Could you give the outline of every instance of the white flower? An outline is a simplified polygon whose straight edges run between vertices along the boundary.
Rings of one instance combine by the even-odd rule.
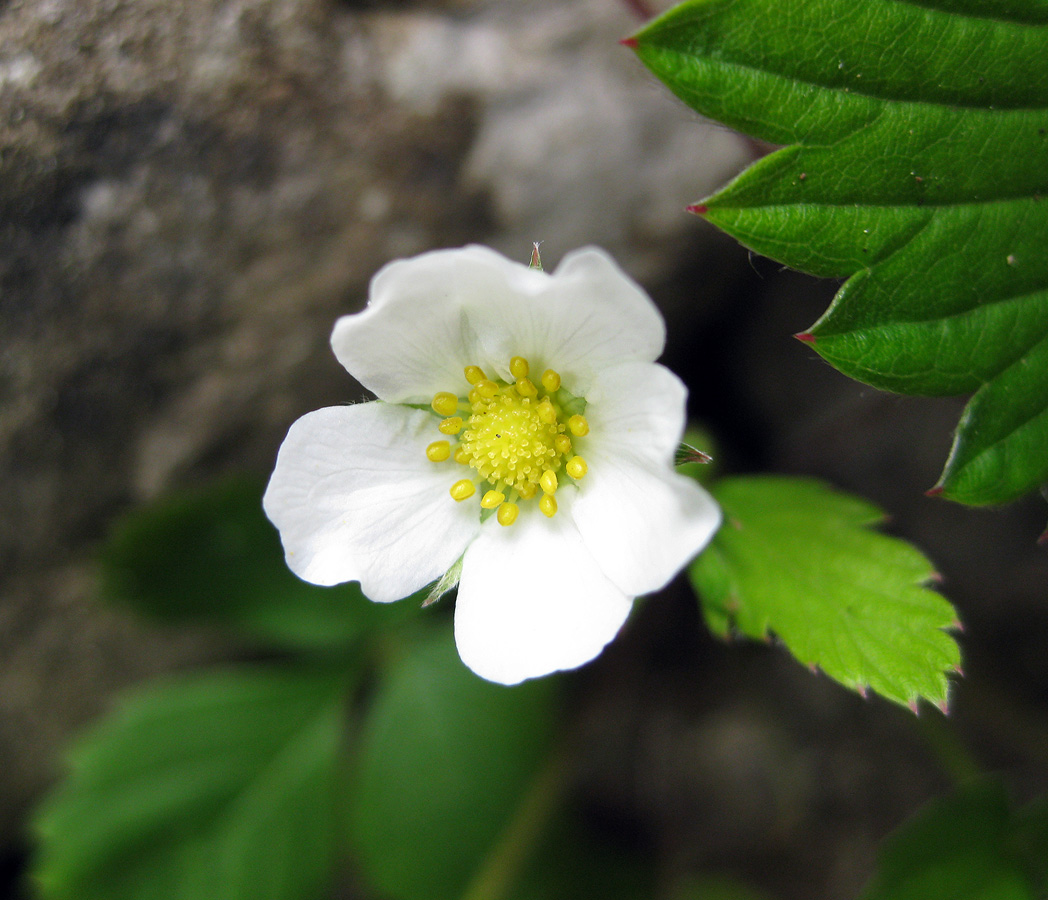
[[[654,362],[664,348],[665,326],[652,301],[604,252],[590,247],[568,255],[552,275],[509,260],[486,248],[473,246],[392,262],[373,277],[367,309],[337,321],[331,343],[338,361],[379,400],[315,411],[295,422],[280,450],[263,506],[281,534],[289,567],[301,578],[321,586],[357,580],[366,596],[381,603],[404,598],[437,579],[462,560],[454,627],[462,660],[481,677],[507,684],[578,666],[597,656],[624,624],[635,596],[660,589],[705,546],[720,523],[719,507],[697,483],[673,471],[674,458],[685,424],[686,389],[675,375]]]

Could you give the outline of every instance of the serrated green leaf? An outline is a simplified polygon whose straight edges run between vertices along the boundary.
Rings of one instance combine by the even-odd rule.
[[[505,834],[551,753],[554,679],[544,679],[509,688],[483,681],[460,664],[450,629],[442,629],[400,657],[381,684],[364,723],[350,813],[353,844],[367,878],[391,900],[458,900],[484,869],[487,860]]]
[[[334,805],[339,770],[344,688],[342,679],[319,675],[258,671],[196,676],[140,691],[94,728],[71,754],[71,773],[44,804],[34,822],[41,846],[32,872],[43,900],[306,900],[312,898],[331,870],[336,821]]]
[[[868,529],[884,517],[876,507],[811,480],[770,477],[725,479],[711,489],[723,509],[725,521],[709,548],[691,565],[690,576],[703,604],[707,621],[716,625],[730,621],[741,633],[759,640],[774,632],[801,663],[821,670],[848,687],[864,693],[867,687],[896,702],[912,705],[921,697],[945,708],[948,686],[946,673],[959,667],[959,650],[954,640],[942,630],[956,624],[956,613],[941,595],[923,586],[935,576],[931,564],[913,545]]]
[[[177,494],[132,511],[117,524],[100,554],[102,596],[164,622],[209,621],[232,627],[266,643],[293,648],[319,648],[342,645],[387,622],[411,613],[419,604],[374,604],[363,597],[356,583],[322,589],[296,578],[286,566],[277,531],[266,519],[261,506],[262,486],[249,479],[237,479],[199,490]]]
[[[1024,816],[1013,813],[1001,785],[994,781],[973,783],[955,795],[932,802],[883,844],[876,876],[861,896],[861,900],[1010,900],[1038,900],[1040,895],[1027,873],[1026,851],[1017,844]],[[1043,854],[1048,848],[1042,844],[1035,849]]]
[[[788,146],[766,157],[696,208],[711,221],[756,251],[815,275],[849,278],[831,306],[810,331],[816,351],[845,374],[880,388],[915,394],[943,395],[976,392],[962,418],[940,484],[944,496],[972,505],[1011,501],[1048,480],[1048,188],[1048,9],[1041,0],[689,0],[650,24],[634,38],[643,62],[692,108],[749,133]]]

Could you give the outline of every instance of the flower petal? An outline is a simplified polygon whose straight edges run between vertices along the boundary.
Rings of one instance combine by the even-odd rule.
[[[464,367],[471,364],[490,365],[480,345],[474,317],[477,310],[495,302],[500,308],[545,289],[550,276],[509,260],[486,247],[472,246],[458,249],[434,251],[386,265],[371,281],[368,306],[360,313],[342,317],[335,325],[331,341],[336,358],[359,382],[381,399],[391,402],[428,401],[438,391],[465,393]]]
[[[626,593],[636,596],[660,589],[709,542],[721,522],[720,509],[711,496],[696,482],[667,468],[653,468],[626,453],[617,454],[599,450],[588,450],[589,472],[581,482],[571,513],[587,548],[608,578]]]
[[[589,246],[566,255],[550,278],[544,290],[531,298],[493,298],[472,317],[487,356],[504,369],[513,355],[521,355],[535,363],[538,368],[553,367],[564,377],[565,386],[575,394],[583,393],[601,368],[625,361],[653,362],[662,352],[665,342],[665,326],[660,312],[644,291],[602,250]]]
[[[586,416],[590,424],[590,435],[576,441],[577,451],[587,460],[588,470],[570,511],[588,547],[607,576],[624,591],[637,596],[661,588],[706,545],[720,524],[720,511],[714,500],[694,481],[673,472],[673,459],[685,426],[686,388],[672,372],[655,363],[627,363],[602,371],[589,395]]]
[[[459,249],[436,251],[386,265],[371,282],[369,304],[362,312],[339,319],[332,335],[333,352],[345,368],[378,398],[391,402],[426,401],[439,391],[466,392],[462,368],[473,363],[508,380],[509,358],[519,355],[531,360],[538,371],[550,366],[560,372],[572,393],[582,393],[603,366],[630,360],[650,362],[661,354],[665,340],[665,327],[657,308],[639,286],[625,275],[609,256],[597,248],[586,248],[567,255],[552,275],[509,260],[485,247],[471,246]]]
[[[633,600],[610,582],[587,551],[569,516],[560,513],[548,520],[532,506],[522,509],[516,524],[503,528],[491,517],[465,553],[455,612],[455,635],[460,655],[467,667],[488,680],[508,684],[579,666],[595,657],[617,633],[628,616]]]
[[[302,579],[325,586],[356,579],[367,597],[383,603],[406,597],[442,575],[457,561],[480,527],[476,505],[455,503],[448,494],[456,475],[448,463],[432,463],[424,452],[436,433],[433,416],[425,412],[374,402],[351,406],[322,408],[295,421],[282,445],[263,503],[266,513],[280,531],[288,566]]]
[[[672,466],[685,429],[687,389],[676,375],[661,365],[652,363],[625,363],[602,371],[587,396],[588,404],[585,414],[590,426],[590,435],[578,445],[579,451],[584,457],[596,450],[614,454],[625,450],[635,457],[660,467]]]

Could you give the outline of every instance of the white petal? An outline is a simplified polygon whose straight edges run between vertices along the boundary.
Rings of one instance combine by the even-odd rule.
[[[709,542],[721,522],[720,509],[710,495],[694,481],[665,467],[652,467],[647,462],[625,454],[616,454],[594,449],[587,452],[588,474],[582,479],[571,513],[588,549],[609,579],[625,592],[636,596],[660,589]]]
[[[459,249],[435,251],[388,264],[371,281],[368,306],[358,314],[342,317],[335,326],[331,341],[337,359],[363,385],[381,399],[393,402],[430,399],[439,390],[463,395],[468,388],[462,371],[467,364],[491,365],[482,350],[476,330],[476,311],[492,304],[503,308],[544,289],[550,277],[483,247],[471,246]]]
[[[624,361],[653,361],[661,354],[665,341],[665,326],[660,313],[646,293],[604,252],[591,246],[566,255],[540,294],[528,299],[493,298],[472,317],[487,356],[504,368],[513,355],[525,356],[541,372],[545,367],[555,368],[564,378],[564,386],[575,394],[583,394],[601,368]]]
[[[685,427],[686,388],[674,374],[658,364],[628,363],[605,370],[590,393],[586,414],[591,430],[587,438],[575,440],[577,450],[586,460],[589,468],[570,511],[589,549],[611,580],[626,592],[637,595],[660,589],[707,544],[720,523],[720,508],[699,484],[673,471],[674,456]]]
[[[586,248],[567,255],[552,275],[510,260],[484,247],[471,246],[459,249],[436,251],[386,265],[373,279],[367,309],[337,321],[331,340],[336,357],[356,379],[380,398],[392,402],[428,400],[437,391],[466,392],[463,367],[474,364],[507,379],[509,358],[519,355],[530,360],[538,374],[549,366],[562,374],[566,388],[581,395],[603,367],[623,361],[653,361],[663,350],[666,327],[654,303],[602,250]]]
[[[524,507],[516,524],[503,528],[491,517],[465,553],[455,612],[455,635],[460,655],[467,667],[488,680],[508,684],[579,666],[595,657],[617,633],[628,616],[633,601],[607,579],[587,551],[569,516],[561,512],[549,520],[532,505]]]
[[[590,426],[590,435],[576,443],[580,454],[587,458],[595,450],[613,454],[624,452],[659,466],[672,465],[685,428],[687,390],[678,377],[663,366],[651,363],[627,363],[604,370],[587,396],[589,402],[585,414]]]
[[[302,417],[292,426],[284,442],[264,498],[264,510],[280,531],[289,567],[302,579],[325,586],[356,579],[371,600],[386,602],[404,598],[440,576],[455,563],[479,528],[478,507],[470,502],[456,503],[448,494],[459,467],[452,462],[431,463],[424,454],[427,444],[440,437],[434,416],[424,412],[377,402],[321,409]]]

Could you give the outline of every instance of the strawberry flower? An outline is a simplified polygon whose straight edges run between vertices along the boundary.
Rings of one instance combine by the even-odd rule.
[[[337,321],[331,341],[336,358],[378,400],[317,410],[294,422],[280,450],[263,503],[280,532],[290,569],[309,582],[326,586],[354,579],[373,602],[395,602],[448,575],[459,579],[455,613],[456,642],[463,661],[481,677],[507,684],[578,666],[594,658],[624,625],[634,597],[660,589],[705,546],[721,522],[718,506],[696,482],[674,472],[674,455],[684,430],[686,390],[678,378],[654,361],[664,349],[665,326],[653,302],[604,252],[590,247],[568,255],[552,274],[507,259],[484,247],[431,252],[389,264],[373,278],[367,308]]]

